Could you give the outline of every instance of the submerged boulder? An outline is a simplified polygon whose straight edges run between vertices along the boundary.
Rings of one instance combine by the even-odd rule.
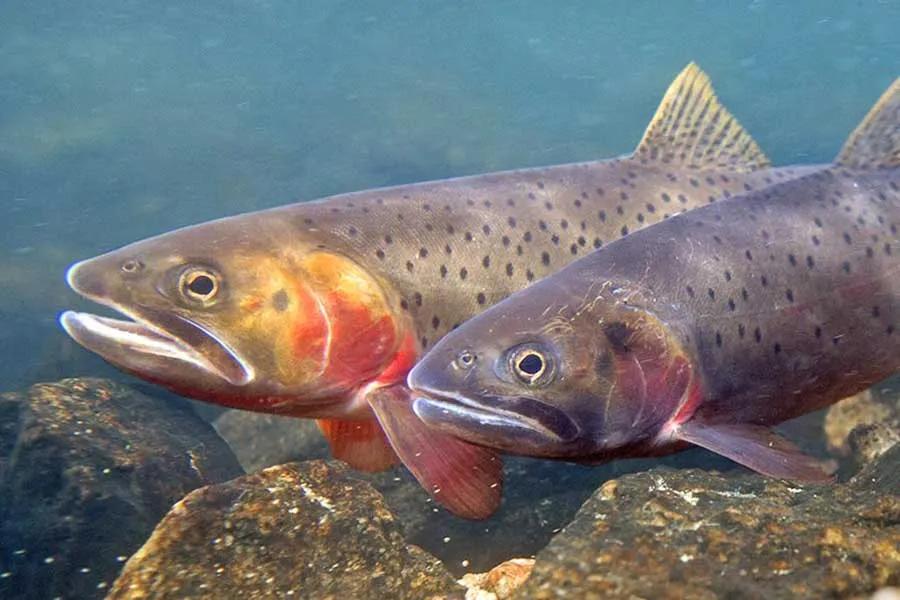
[[[638,597],[675,598],[760,597],[773,598],[866,596],[880,587],[900,585],[900,445],[885,452],[848,483],[820,486],[804,486],[768,479],[748,472],[729,475],[691,469],[676,471],[657,469],[608,481],[583,505],[574,520],[538,554],[533,574],[520,593],[526,598],[613,598]]]
[[[0,598],[102,597],[129,555],[139,547],[173,504],[192,489],[238,476],[243,472],[231,451],[210,426],[195,415],[186,405],[161,403],[107,380],[85,378],[35,385],[23,393],[0,394]]]
[[[503,502],[497,514],[485,521],[470,521],[456,517],[434,503],[406,469],[399,467],[383,473],[369,474],[349,471],[348,475],[369,483],[382,494],[388,507],[397,518],[408,541],[421,547],[444,562],[447,568],[457,577],[475,571],[483,572],[511,558],[530,556],[539,551],[575,514],[584,501],[606,480],[630,472],[649,469],[662,462],[658,459],[618,461],[602,466],[590,467],[553,461],[512,457],[505,457]],[[314,423],[308,420],[233,411],[217,419],[215,425],[220,434],[231,446],[247,471],[288,461],[329,455],[327,445]],[[733,464],[700,449],[664,458],[663,464],[678,466],[697,465],[727,467]]]
[[[311,461],[277,466],[221,484],[198,489],[179,502],[161,522],[145,545],[130,559],[110,592],[110,598],[288,597],[307,598],[425,598],[462,591],[439,561],[414,545],[407,545],[397,522],[376,490],[348,473],[348,469],[337,462]]]

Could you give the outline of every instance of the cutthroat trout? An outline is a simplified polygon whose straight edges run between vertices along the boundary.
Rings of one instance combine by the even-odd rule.
[[[388,468],[397,458],[374,416],[383,414],[391,427],[402,421],[408,433],[396,445],[400,457],[443,504],[468,517],[489,514],[499,501],[500,464],[491,452],[427,430],[413,414],[404,381],[419,355],[454,327],[494,303],[604,244],[682,211],[805,173],[810,169],[772,169],[754,141],[716,100],[707,76],[691,64],[674,80],[633,156],[618,159],[499,173],[353,193],[227,218],[164,234],[73,265],[66,276],[73,290],[128,317],[129,321],[71,312],[61,315],[61,324],[75,340],[123,370],[187,396],[234,408],[317,419],[336,457],[364,471]],[[477,474],[494,488],[480,498],[447,485],[459,470]]]
[[[409,374],[416,415],[431,427],[477,445],[509,453],[592,463],[615,458],[662,455],[696,444],[770,477],[813,482],[830,480],[826,468],[772,431],[771,426],[838,401],[898,372],[900,363],[900,78],[894,82],[849,139],[833,165],[816,173],[682,214],[610,244],[481,313],[440,340]],[[470,480],[458,483],[470,493],[483,493]]]

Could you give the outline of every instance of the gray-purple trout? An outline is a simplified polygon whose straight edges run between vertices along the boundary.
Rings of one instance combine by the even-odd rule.
[[[415,414],[433,429],[479,446],[515,454],[589,462],[666,454],[695,444],[771,477],[813,482],[830,480],[827,468],[772,431],[771,426],[833,403],[897,372],[900,364],[900,78],[894,82],[849,139],[832,166],[815,173],[679,215],[606,246],[481,313],[439,341],[409,373]],[[468,481],[456,483],[469,493],[491,495]]]
[[[67,276],[70,286],[83,296],[122,313],[128,320],[64,312],[60,323],[77,342],[124,370],[189,397],[247,410],[318,419],[335,456],[360,469],[379,470],[397,461],[373,414],[376,397],[390,405],[418,356],[455,326],[494,303],[600,246],[679,212],[800,175],[810,169],[772,169],[755,143],[716,99],[707,76],[691,64],[673,81],[634,155],[617,159],[498,173],[353,193],[217,220],[154,237],[71,266]],[[462,453],[454,463],[496,482],[500,466],[482,451],[473,452],[450,436],[438,437]],[[499,500],[499,489],[486,503],[445,495],[447,504],[469,517],[485,513]],[[442,475],[417,470],[428,483],[440,485]]]

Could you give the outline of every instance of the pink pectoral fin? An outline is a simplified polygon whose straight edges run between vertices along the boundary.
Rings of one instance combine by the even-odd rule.
[[[493,451],[473,445],[429,428],[413,413],[411,396],[407,388],[399,385],[380,389],[371,393],[368,400],[397,455],[423,487],[435,500],[453,514],[467,519],[485,519],[495,512],[500,503],[502,492],[502,459]]]
[[[721,424],[713,425],[693,421],[689,421],[678,426],[676,435],[681,439],[726,457],[754,471],[775,478],[816,483],[832,482],[833,478],[826,463],[805,454],[793,444],[770,429],[762,426],[750,425]]]

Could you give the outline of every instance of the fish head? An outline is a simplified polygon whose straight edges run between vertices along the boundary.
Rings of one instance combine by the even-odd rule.
[[[61,324],[75,341],[125,371],[189,397],[245,409],[300,416],[322,415],[322,408],[346,399],[384,370],[397,352],[401,333],[392,299],[381,284],[352,258],[332,250],[316,239],[298,239],[297,232],[259,214],[252,221],[238,217],[199,225],[141,241],[70,266],[66,280],[76,293],[127,316],[127,320],[70,311],[60,315]]]
[[[414,411],[428,425],[473,443],[511,453],[533,456],[600,459],[627,454],[649,444],[687,396],[692,374],[691,364],[675,334],[650,312],[637,307],[622,287],[610,286],[586,299],[561,285],[545,280],[508,298],[449,333],[424,356],[409,374],[408,382],[414,393]]]

